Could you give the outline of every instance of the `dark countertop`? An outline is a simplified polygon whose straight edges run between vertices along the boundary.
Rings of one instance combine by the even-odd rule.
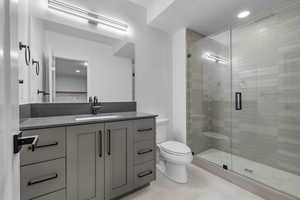
[[[109,113],[93,115],[87,114],[89,115],[73,115],[61,116],[47,117],[33,118],[29,118],[25,119],[20,122],[20,129],[21,131],[37,129],[48,128],[58,127],[71,126],[77,125],[92,124],[96,123],[113,122],[118,121],[131,120],[147,118],[153,118],[159,116],[157,115],[144,113],[134,112],[121,112],[117,113]],[[77,121],[76,118],[92,117],[105,116],[111,116],[109,115],[114,115],[118,116],[116,118],[104,119],[93,119],[81,121]]]

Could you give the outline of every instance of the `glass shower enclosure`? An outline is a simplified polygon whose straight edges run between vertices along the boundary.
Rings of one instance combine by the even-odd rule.
[[[194,159],[203,159],[264,184],[287,194],[300,198],[300,51],[300,2],[280,9],[275,10],[268,15],[258,17],[246,24],[233,27],[219,34],[202,38],[188,49],[189,55],[187,69],[187,128],[187,142],[195,154]]]

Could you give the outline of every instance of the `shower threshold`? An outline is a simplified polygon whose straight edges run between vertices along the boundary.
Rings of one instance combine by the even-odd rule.
[[[300,196],[300,176],[295,174],[291,173],[278,169],[238,156],[212,148],[198,154],[194,157],[197,158],[204,159],[211,162],[221,166],[225,164],[233,171],[257,181],[281,191],[290,194],[299,198]]]

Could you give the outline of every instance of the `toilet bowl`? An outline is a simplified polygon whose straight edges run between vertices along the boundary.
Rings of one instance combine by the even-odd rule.
[[[188,181],[187,174],[186,165],[190,163],[193,159],[193,157],[190,148],[185,144],[180,142],[174,141],[167,141],[167,129],[168,119],[156,119],[157,135],[157,142],[156,140],[158,150],[158,154],[157,158],[158,160],[157,164],[157,168],[167,177],[173,181],[179,183],[185,183]]]
[[[173,141],[168,141],[157,145],[159,149],[159,154],[160,160],[158,168],[159,169],[170,179],[178,183],[186,183],[188,179],[187,178],[187,174],[186,165],[190,163],[193,159],[193,157],[190,148],[184,144],[179,142]]]

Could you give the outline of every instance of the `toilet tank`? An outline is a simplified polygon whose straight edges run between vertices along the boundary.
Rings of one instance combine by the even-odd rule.
[[[156,143],[159,144],[163,142],[167,141],[167,134],[168,124],[169,120],[166,118],[157,118],[156,121]]]

